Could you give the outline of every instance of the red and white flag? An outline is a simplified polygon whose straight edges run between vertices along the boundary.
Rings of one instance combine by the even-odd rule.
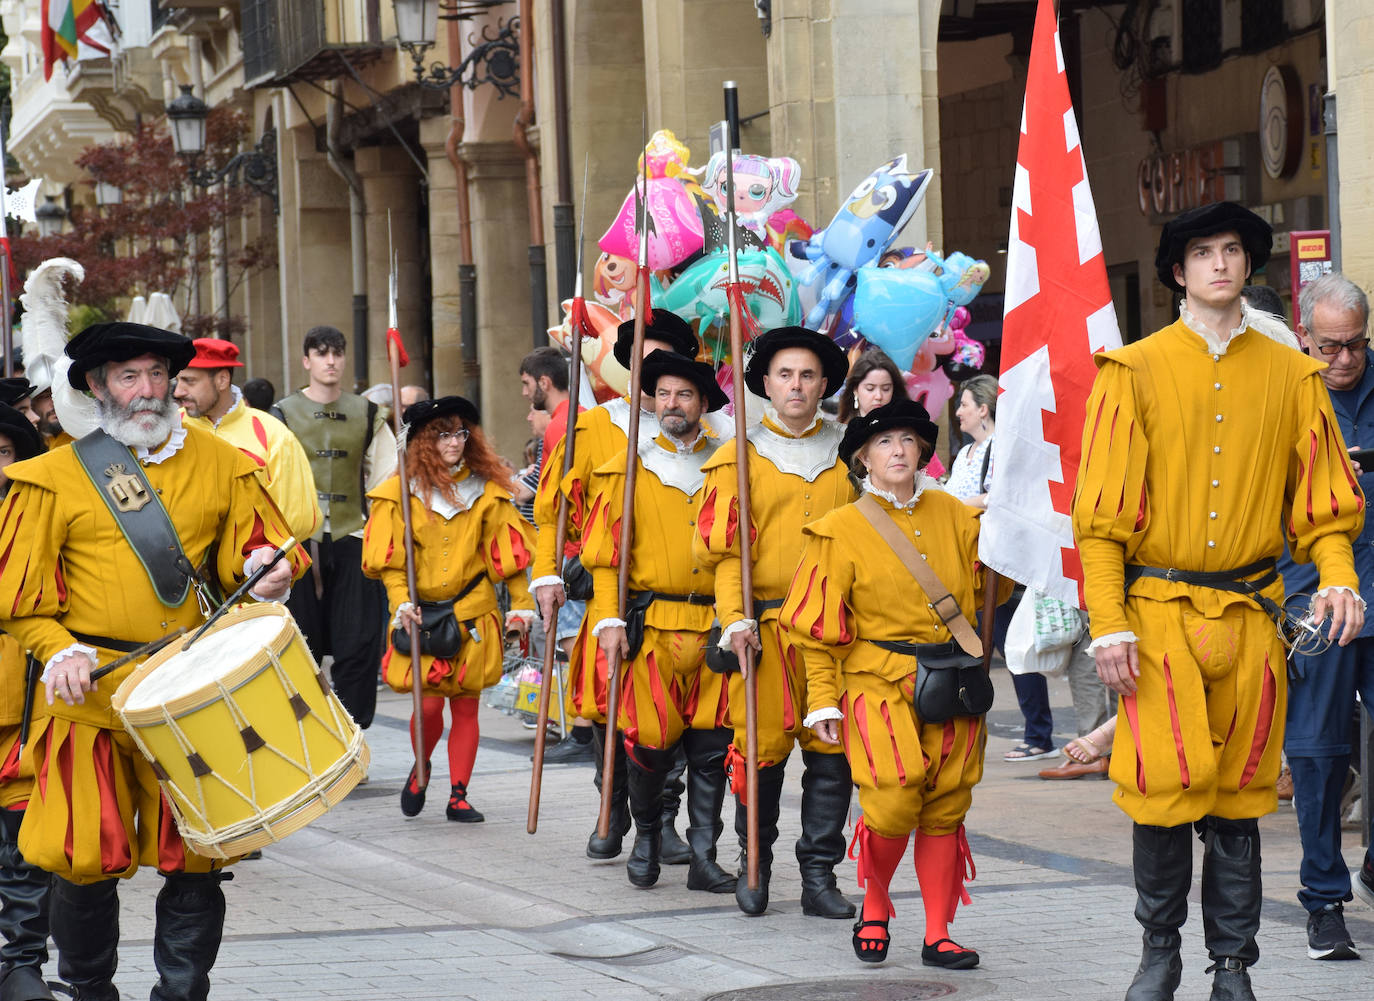
[[[1039,0],[1030,57],[1013,193],[1008,251],[1000,382],[988,509],[982,520],[980,557],[987,566],[1058,599],[1081,606],[1082,568],[1072,536],[1069,511],[1080,454],[1085,405],[1097,369],[1091,355],[1121,345],[1107,277],[1099,229],[1067,83],[1052,0]]]

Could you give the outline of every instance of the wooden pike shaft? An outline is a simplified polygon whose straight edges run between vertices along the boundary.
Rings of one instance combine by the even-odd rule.
[[[633,542],[634,498],[637,474],[642,382],[642,360],[646,315],[642,305],[648,298],[648,265],[640,265],[637,279],[637,304],[630,359],[629,398],[630,402],[627,436],[627,455],[621,518],[617,596],[618,618],[624,619],[627,606],[631,547]],[[614,765],[617,746],[616,731],[620,694],[620,665],[618,656],[608,656],[607,679],[606,739],[604,743],[601,801],[597,827],[598,837],[604,839],[609,836],[610,815],[612,810]]]
[[[534,834],[537,830],[548,719],[552,687],[553,666],[556,653],[557,615],[546,624],[545,645],[541,677],[532,772],[527,819],[527,833]],[[579,405],[581,372],[582,324],[574,321],[571,346],[572,356],[569,383],[568,420],[565,432],[562,476],[566,477],[574,464],[575,428]],[[569,499],[560,491],[560,497],[555,538],[555,557],[560,566],[563,559],[569,513]],[[562,739],[569,739],[569,734],[565,732]]]
[[[388,337],[388,355],[393,393],[393,429],[397,439],[397,471],[400,487],[400,503],[403,517],[406,576],[408,599],[413,607],[418,608],[413,527],[410,502],[411,496],[406,464],[406,448],[402,441],[402,418],[400,404],[400,364],[396,344]],[[413,709],[412,729],[416,779],[420,791],[426,789],[429,781],[428,762],[424,751],[422,678],[421,674],[420,629],[418,623],[412,621],[409,625],[411,645],[411,662]]]

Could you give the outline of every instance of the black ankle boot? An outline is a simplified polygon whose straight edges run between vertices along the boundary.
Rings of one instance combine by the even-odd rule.
[[[111,879],[91,884],[76,884],[54,875],[49,895],[51,935],[58,951],[58,969],[60,978],[75,989],[75,997],[83,1001],[119,1001],[120,995],[112,980],[117,968],[119,932],[118,880]]]
[[[216,960],[221,941],[226,910],[221,881],[232,876],[219,871],[208,873],[169,873],[158,895],[155,908],[154,959],[159,977],[150,994],[150,1001],[207,1001],[210,985],[209,974]]]
[[[780,800],[786,764],[785,760],[777,764],[758,768],[758,888],[753,890],[748,887],[747,842],[748,823],[746,805],[740,802],[736,803],[735,826],[741,848],[739,869],[734,888],[737,905],[744,914],[755,916],[763,914],[768,907],[773,847],[777,838],[780,813]]]
[[[803,914],[835,919],[853,918],[857,909],[838,890],[833,869],[844,859],[846,848],[844,829],[848,814],[853,783],[849,763],[844,755],[802,750],[803,764],[801,814],[802,833],[795,846],[802,884],[801,903]]]
[[[25,862],[17,846],[19,829],[23,819],[23,811],[3,809],[0,813],[0,934],[4,940],[0,953],[0,1001],[49,1001],[54,997],[43,979],[42,968],[48,957],[47,943],[49,933],[48,906],[49,874]]]
[[[1255,1001],[1246,968],[1258,961],[1259,953],[1256,937],[1259,928],[1262,893],[1259,828],[1256,820],[1231,820],[1208,816],[1200,824],[1204,848],[1202,874],[1202,901],[1204,934],[1214,974],[1211,1001]]]
[[[627,877],[633,886],[645,888],[655,885],[660,875],[660,857],[663,789],[668,771],[671,766],[673,750],[659,750],[635,746],[628,762],[629,809],[635,825],[635,838],[627,863]]]
[[[717,863],[717,843],[723,831],[721,812],[726,789],[724,762],[732,737],[731,730],[717,729],[708,731],[688,730],[682,739],[688,762],[688,826],[686,832],[690,855],[687,885],[688,889],[716,893],[729,893],[734,889],[735,879]]]
[[[628,805],[627,766],[623,740],[617,731],[617,751],[613,768],[612,803],[609,830],[606,838],[599,837],[595,828],[589,837],[586,849],[587,857],[596,860],[607,860],[617,858],[623,849],[623,839],[632,824]],[[602,769],[604,761],[606,726],[602,724],[592,724],[592,741],[595,752],[595,785],[598,791],[602,788]]]
[[[1126,1001],[1172,1001],[1182,975],[1180,929],[1186,920],[1188,895],[1192,877],[1192,843],[1190,825],[1164,827],[1134,824],[1133,829],[1133,870],[1138,897],[1134,915],[1144,929],[1142,959],[1126,995]]]
[[[686,788],[683,777],[687,762],[685,750],[680,743],[671,769],[667,777],[663,798],[663,815],[661,827],[661,863],[669,865],[682,865],[691,862],[691,850],[678,834],[675,827],[676,819],[680,809],[681,798]]]

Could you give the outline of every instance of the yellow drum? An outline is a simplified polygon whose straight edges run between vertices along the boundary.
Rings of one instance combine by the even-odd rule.
[[[231,858],[268,845],[309,824],[345,798],[366,773],[369,752],[360,731],[326,681],[289,613],[279,604],[258,604],[231,610],[186,652],[178,640],[150,658],[125,680],[111,700],[125,728],[153,766],[176,817],[180,833],[194,851],[210,857]]]

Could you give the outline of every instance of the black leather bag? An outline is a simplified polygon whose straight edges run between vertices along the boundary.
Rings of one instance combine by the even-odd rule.
[[[572,556],[565,559],[562,569],[562,575],[566,596],[569,600],[580,601],[590,600],[593,595],[593,576],[577,556]]]
[[[421,654],[446,659],[457,656],[462,642],[462,628],[454,613],[455,601],[439,602],[419,602],[421,616],[420,637]],[[403,629],[393,629],[391,637],[393,647],[398,653],[409,656],[411,652],[411,634],[408,627]]]
[[[986,713],[994,703],[994,691],[990,676],[983,666],[981,658],[972,657],[954,641],[938,644],[919,644],[915,646],[918,668],[913,700],[918,717],[924,722],[941,723],[958,716],[977,716]]]

